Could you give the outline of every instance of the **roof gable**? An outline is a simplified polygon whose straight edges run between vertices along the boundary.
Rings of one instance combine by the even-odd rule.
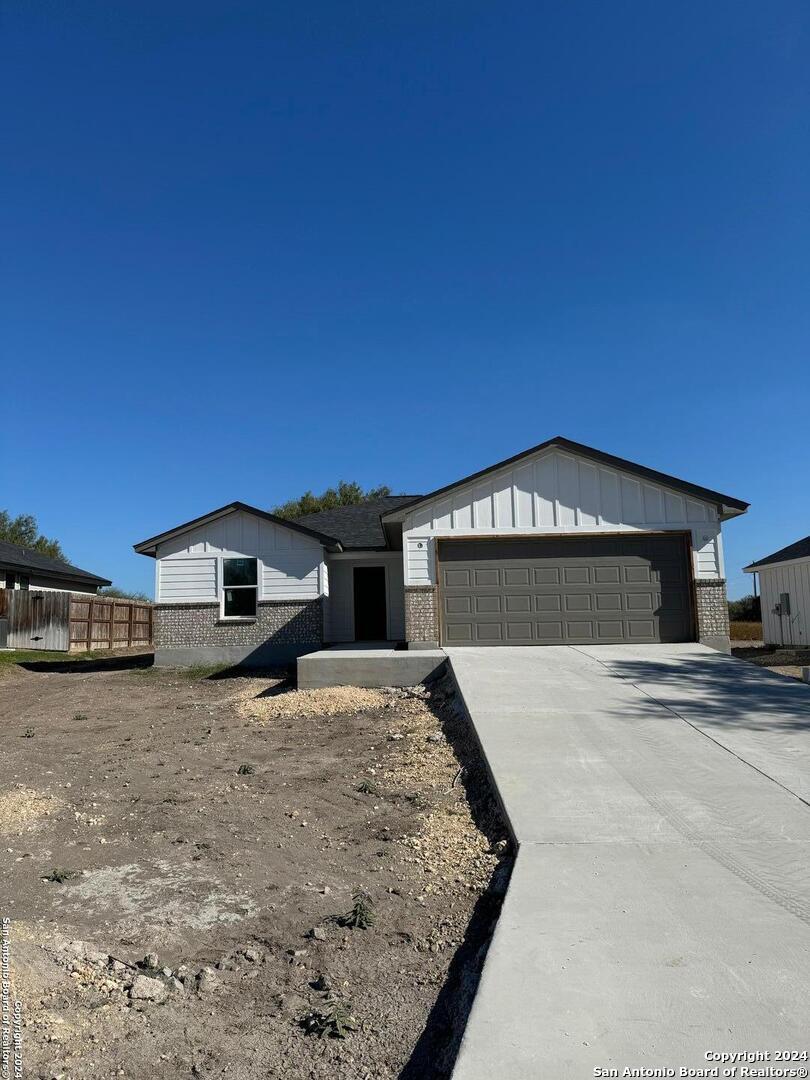
[[[799,559],[810,558],[810,535],[789,545],[765,557],[750,564],[743,569],[746,571],[751,571],[759,568]]]
[[[180,535],[237,512],[243,512],[260,518],[281,527],[311,538],[330,550],[339,551],[343,549],[339,540],[334,537],[250,505],[236,501],[149,538],[133,545],[134,549],[137,553],[155,557],[158,546]]]
[[[420,504],[449,493],[504,470],[534,456],[556,449],[621,472],[633,475],[715,506],[721,518],[736,516],[745,512],[750,504],[718,492],[674,477],[559,436],[554,437],[511,457],[420,497],[415,497],[411,503],[402,505],[383,515],[383,521],[392,520],[394,516],[401,518],[404,510],[411,510]]]

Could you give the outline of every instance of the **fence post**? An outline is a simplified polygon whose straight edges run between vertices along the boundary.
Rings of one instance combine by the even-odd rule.
[[[93,633],[93,625],[95,614],[95,601],[92,597],[89,602],[88,623],[88,630],[87,651],[91,651],[92,647]]]
[[[129,601],[128,610],[128,647],[131,647],[133,643],[133,631],[134,609],[134,603]]]

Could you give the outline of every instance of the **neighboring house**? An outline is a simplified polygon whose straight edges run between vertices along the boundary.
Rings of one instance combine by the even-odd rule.
[[[135,551],[156,558],[155,643],[158,663],[177,664],[210,660],[259,663],[296,656],[330,642],[385,640],[407,642],[409,647],[624,643],[698,640],[724,650],[730,647],[720,523],[747,511],[747,503],[558,437],[423,496],[396,496],[288,520],[236,501],[135,545]]]
[[[0,588],[45,591],[65,591],[95,595],[100,587],[111,585],[111,581],[88,572],[63,561],[44,555],[36,550],[0,540]]]
[[[763,639],[767,644],[807,646],[810,627],[810,535],[772,554],[745,567],[745,573],[759,574],[763,633]]]

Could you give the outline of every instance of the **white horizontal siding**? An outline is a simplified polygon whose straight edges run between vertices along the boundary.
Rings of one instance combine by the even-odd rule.
[[[770,644],[787,644],[806,647],[810,632],[810,560],[784,564],[759,571],[764,641]],[[773,609],[780,601],[781,593],[788,593],[790,598],[790,615],[776,615]]]
[[[309,599],[319,596],[319,571],[321,558],[319,550],[313,555],[309,553],[278,555],[269,563],[262,561],[262,595],[264,599],[295,598]]]
[[[189,602],[218,600],[218,584],[221,580],[220,562],[223,558],[236,557],[257,558],[259,565],[260,600],[305,600],[317,598],[326,588],[322,546],[314,539],[243,511],[235,511],[225,517],[198,527],[173,538],[158,549],[157,598],[159,602]]]
[[[158,566],[158,599],[162,602],[216,601],[217,597],[217,558],[209,556],[190,557],[184,559],[160,560]]]
[[[720,543],[720,525],[715,506],[627,473],[608,468],[574,455],[554,450],[544,452],[417,507],[407,515],[403,526],[405,579],[409,585],[435,584],[435,541],[442,536],[465,535],[551,534],[668,530],[688,532],[692,535],[693,567],[695,577],[716,579],[722,576],[722,553]]]

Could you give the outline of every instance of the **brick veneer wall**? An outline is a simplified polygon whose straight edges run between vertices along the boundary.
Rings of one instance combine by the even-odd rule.
[[[252,647],[265,644],[285,646],[294,645],[319,645],[323,638],[323,611],[322,598],[305,602],[285,601],[259,601],[256,620],[248,622],[236,622],[221,619],[219,603],[183,604],[156,604],[154,608],[154,643],[156,649],[232,646]]]
[[[695,579],[695,586],[698,629],[698,635],[701,640],[708,637],[728,637],[730,632],[726,586],[726,581],[722,579],[713,580],[703,579]]]
[[[435,586],[405,586],[405,618],[406,638],[407,642],[437,642],[439,638],[438,613],[437,590]]]

